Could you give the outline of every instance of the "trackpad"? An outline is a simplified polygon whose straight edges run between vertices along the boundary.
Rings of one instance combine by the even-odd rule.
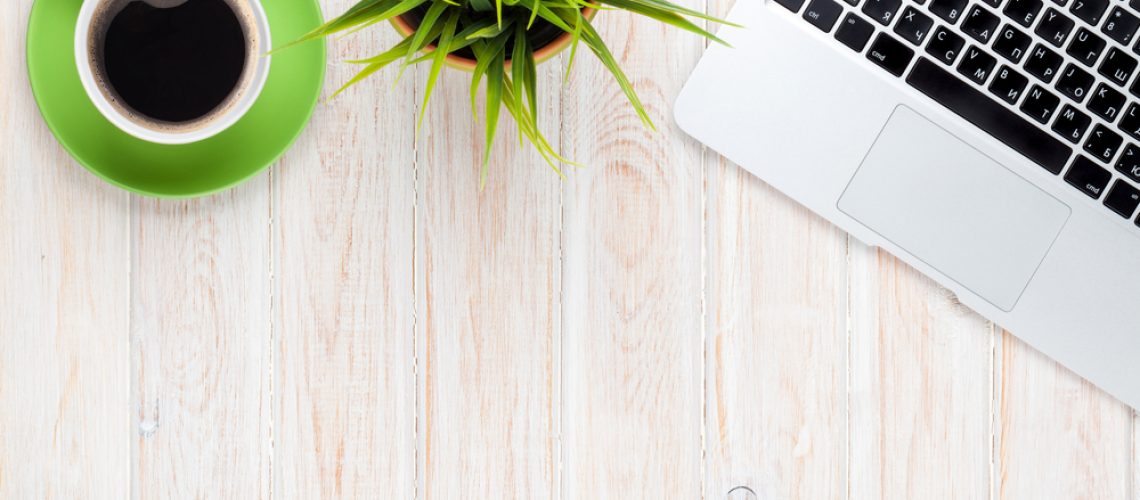
[[[898,106],[838,202],[839,209],[888,240],[1004,311],[1012,309],[1070,215],[1069,207],[909,108]]]

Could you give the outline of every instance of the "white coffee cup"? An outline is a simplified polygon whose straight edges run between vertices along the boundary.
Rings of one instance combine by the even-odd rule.
[[[119,9],[131,0],[84,0],[77,22],[74,42],[75,60],[82,84],[89,98],[102,115],[118,128],[130,135],[149,142],[172,145],[193,143],[212,137],[228,129],[244,116],[261,94],[269,74],[271,58],[265,54],[272,48],[268,20],[259,0],[226,0],[230,5],[243,7],[235,10],[248,41],[253,38],[252,49],[247,55],[246,64],[233,94],[212,114],[207,115],[202,119],[184,123],[166,123],[141,115],[119,99],[110,85],[102,81],[98,63],[98,35],[92,31],[107,25],[108,9]],[[163,7],[181,4],[188,0],[143,0],[153,6]]]

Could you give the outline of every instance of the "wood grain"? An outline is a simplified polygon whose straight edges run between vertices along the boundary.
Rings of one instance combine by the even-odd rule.
[[[72,160],[53,137],[36,109],[24,63],[26,27],[32,0],[13,0],[0,3],[0,139],[0,498],[125,498],[130,488],[130,439],[128,318],[130,249],[129,238],[129,196],[103,183]]]
[[[1001,332],[998,354],[999,385],[995,395],[997,406],[994,440],[996,444],[995,463],[999,476],[996,482],[994,498],[1006,500],[1047,498],[1068,499],[1134,498],[1132,478],[1136,472],[1132,457],[1132,434],[1133,416],[1130,409],[1006,332]]]
[[[269,204],[267,179],[264,174],[238,188],[211,197],[189,200],[161,200],[135,197],[132,226],[133,261],[131,287],[132,427],[135,432],[132,459],[132,493],[135,498],[196,497],[258,498],[268,496],[270,475],[269,324]]]
[[[738,167],[721,160],[712,161],[709,174],[707,206],[709,263],[706,291],[708,295],[706,435],[707,478],[704,498],[719,499],[736,486],[747,486],[761,498],[844,498],[846,491],[847,426],[847,317],[846,235]]]
[[[415,82],[409,79],[392,88],[397,68],[391,68],[332,100],[320,104],[308,129],[294,150],[273,170],[274,338],[274,496],[278,498],[412,498],[415,484],[415,391],[413,258],[414,174],[413,126]],[[351,77],[356,68],[342,60],[369,57],[399,40],[393,31],[383,26],[331,41],[327,95]],[[340,12],[355,2],[350,0],[326,1],[325,13]]]
[[[884,251],[850,241],[850,356],[849,431],[850,437],[849,498],[986,498],[990,492],[992,331],[988,322],[958,303],[951,294]]]
[[[563,99],[563,141],[565,154],[588,166],[573,173],[564,185],[563,284],[563,495],[567,498],[695,498],[701,496],[702,342],[702,187],[704,174],[701,149],[674,126],[669,110],[685,75],[702,52],[703,40],[626,13],[606,11],[594,23],[631,79],[659,131],[644,128],[611,76],[591,54],[581,51]],[[701,1],[680,2],[699,11],[705,8]]]
[[[417,332],[421,379],[419,451],[421,498],[549,498],[556,495],[557,356],[560,339],[559,294],[560,181],[528,144],[518,147],[516,127],[505,111],[493,152],[486,189],[478,189],[484,129],[472,117],[469,98],[470,74],[447,70],[441,77],[417,142]],[[558,140],[560,71],[556,61],[539,66],[540,126],[554,142]],[[421,86],[427,75],[422,69],[417,75]],[[481,124],[484,108],[478,105]]]

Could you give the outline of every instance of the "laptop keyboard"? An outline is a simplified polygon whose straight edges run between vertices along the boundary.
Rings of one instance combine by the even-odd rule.
[[[1140,178],[1140,77],[1136,77],[1140,45],[1135,39],[1140,28],[1140,0],[1127,4],[1114,0],[830,0],[774,0],[781,5],[881,68],[996,138],[1084,194],[1103,203],[1108,213],[1132,220],[1139,226]]]

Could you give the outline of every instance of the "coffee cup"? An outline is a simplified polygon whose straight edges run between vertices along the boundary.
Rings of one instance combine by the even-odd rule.
[[[260,95],[269,75],[271,39],[267,18],[259,0],[84,0],[79,16],[74,40],[75,60],[85,92],[102,115],[123,132],[148,142],[175,145],[201,141],[227,130],[246,114]]]

